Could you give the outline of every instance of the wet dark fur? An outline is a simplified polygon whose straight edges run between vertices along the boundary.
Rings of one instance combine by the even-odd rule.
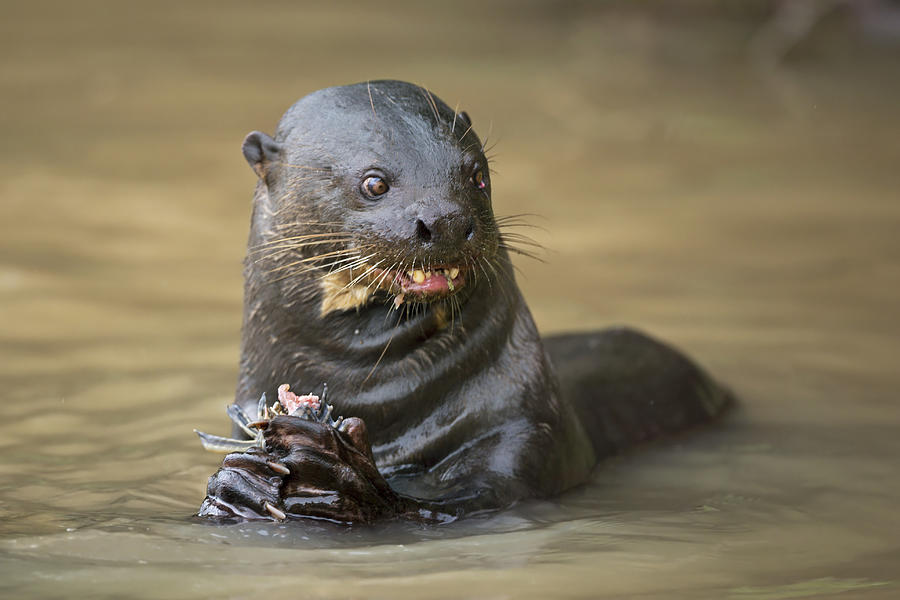
[[[632,330],[621,329],[541,339],[515,281],[508,253],[517,238],[503,235],[492,214],[489,185],[482,191],[472,185],[471,172],[476,163],[487,171],[488,160],[467,116],[456,112],[418,86],[396,81],[381,81],[320,90],[300,100],[283,116],[274,139],[251,133],[244,153],[258,174],[246,267],[245,307],[237,401],[251,411],[260,393],[273,394],[279,383],[291,383],[296,391],[312,391],[326,381],[337,412],[364,420],[376,466],[392,488],[424,506],[436,501],[451,514],[503,507],[519,499],[551,496],[586,480],[597,460],[637,443],[711,419],[728,403],[728,395],[681,354]],[[453,296],[433,303],[407,302],[395,309],[391,294],[379,290],[365,306],[322,314],[322,275],[370,254],[390,265],[466,264],[467,284]],[[389,175],[392,190],[380,200],[366,200],[359,189],[361,179],[374,166]],[[246,477],[224,487],[231,502],[245,494]],[[434,234],[424,239],[420,221]],[[223,477],[210,495],[221,494]]]

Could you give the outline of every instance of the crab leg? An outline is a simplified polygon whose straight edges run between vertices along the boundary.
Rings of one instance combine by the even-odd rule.
[[[254,447],[259,446],[260,442],[258,439],[250,440],[237,440],[205,433],[194,429],[194,431],[200,438],[202,444],[206,450],[225,453],[236,452],[244,452]]]
[[[247,426],[252,421],[239,405],[235,404],[231,404],[226,407],[226,412],[232,421],[234,423],[244,431],[248,436],[252,438],[256,437],[257,432]]]
[[[238,452],[245,452],[255,447],[266,449],[264,431],[268,426],[270,418],[286,414],[286,409],[294,405],[290,401],[286,407],[277,401],[270,410],[267,404],[264,392],[257,403],[257,413],[255,421],[237,403],[226,406],[226,412],[233,423],[252,439],[242,440],[218,436],[195,430],[204,448],[210,451],[223,453]],[[290,394],[292,400],[302,403],[294,409],[289,415],[329,425],[342,432],[346,431],[348,423],[341,417],[333,418],[333,406],[325,402],[327,394],[327,384],[323,384],[321,398],[313,395],[299,396]],[[283,475],[290,474],[288,468],[276,463],[269,463],[272,470]],[[283,385],[286,392],[290,386]]]
[[[266,394],[263,392],[258,402],[257,420],[261,419],[268,418],[268,409],[266,401]]]
[[[333,407],[332,405],[328,405],[323,403],[323,406],[317,419],[320,423],[324,423],[331,424],[332,422],[330,419],[332,413]]]

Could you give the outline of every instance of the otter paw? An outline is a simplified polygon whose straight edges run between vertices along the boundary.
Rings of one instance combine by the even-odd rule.
[[[370,521],[396,514],[400,500],[378,471],[373,459],[363,421],[356,418],[345,419],[341,430],[322,423],[293,417],[279,416],[270,420],[264,430],[266,448],[276,460],[290,470],[290,475],[284,477],[281,492],[282,505],[287,514],[300,517],[316,518],[345,523]]]
[[[280,507],[281,489],[284,477],[290,474],[290,469],[271,457],[259,448],[254,448],[246,452],[229,454],[225,457],[222,467],[209,479],[206,497],[199,511],[199,516],[251,519],[269,519],[282,520],[287,517]]]
[[[356,418],[345,419],[340,430],[328,423],[294,416],[279,415],[253,423],[262,433],[263,444],[246,452],[229,454],[218,472],[210,478],[206,497],[199,512],[200,516],[227,518],[283,520],[288,517],[323,519],[343,523],[366,522],[399,514],[403,509],[403,500],[394,493],[375,466],[363,421]]]

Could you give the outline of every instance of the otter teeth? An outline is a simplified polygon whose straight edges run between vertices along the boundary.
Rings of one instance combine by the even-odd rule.
[[[415,283],[420,284],[429,279],[438,274],[449,280],[454,280],[459,274],[461,270],[457,267],[450,268],[438,268],[431,270],[418,269],[414,270],[408,270],[407,274]]]

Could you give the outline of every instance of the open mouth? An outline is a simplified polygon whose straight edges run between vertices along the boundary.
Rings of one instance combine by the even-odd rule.
[[[388,288],[394,292],[398,291],[402,294],[425,299],[444,297],[454,293],[465,285],[465,269],[457,266],[434,266],[427,268],[402,271],[397,270],[386,272],[381,270],[377,276],[383,283],[381,287]]]
[[[321,278],[322,299],[319,313],[324,316],[334,311],[345,311],[363,306],[374,297],[373,292],[380,290],[393,297],[393,306],[398,307],[408,302],[419,303],[431,303],[454,295],[468,285],[467,276],[468,268],[454,265],[434,265],[417,269],[380,269],[372,265],[362,265],[363,272],[357,275],[349,269],[342,269]]]

